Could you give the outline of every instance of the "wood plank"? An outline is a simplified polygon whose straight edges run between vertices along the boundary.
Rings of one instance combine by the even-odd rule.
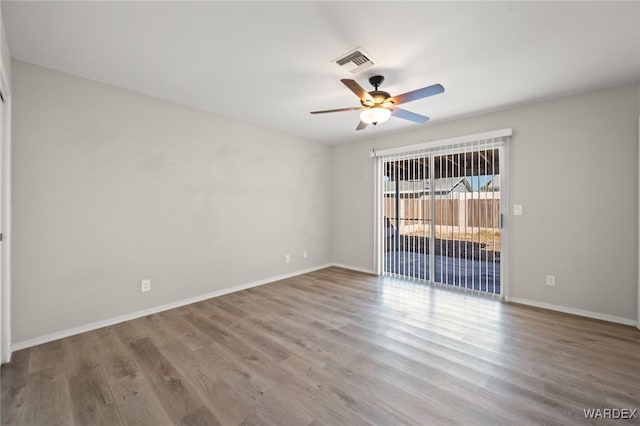
[[[186,345],[190,350],[198,350],[212,342],[207,335],[192,327],[184,317],[187,312],[189,307],[185,307],[181,309],[175,309],[163,312],[160,315],[163,326],[170,328],[178,336],[180,341]],[[195,304],[190,306],[191,307],[199,304]]]
[[[247,411],[251,410],[250,406],[243,405],[243,397],[224,381],[222,372],[218,370],[218,364],[213,360],[204,360],[185,345],[175,342],[162,348],[162,352],[167,358],[193,386],[195,390],[220,423],[226,425],[237,425],[243,422]],[[209,368],[204,367],[205,363]]]
[[[25,425],[42,426],[65,426],[73,424],[73,417],[69,393],[68,384],[64,370],[60,369],[51,368],[49,369],[39,369],[37,372],[30,375],[28,380],[29,396],[29,400],[37,409],[29,411]]]
[[[27,380],[28,375],[30,356],[33,348],[28,348],[13,353],[11,363],[2,365],[1,372],[1,378],[2,382],[1,389],[1,419],[3,425],[22,425],[26,423],[28,414],[34,408],[28,396]]]
[[[109,387],[106,379],[100,367],[89,368],[83,365],[83,367],[68,375],[69,391],[75,425],[95,425],[114,426],[123,424],[115,404]]]
[[[29,373],[33,373],[60,365],[61,362],[64,362],[64,353],[60,339],[57,341],[49,342],[32,348],[32,350],[29,362]]]
[[[101,364],[115,401],[125,425],[169,425],[173,424],[154,393],[150,388],[131,350],[118,338],[117,334],[113,328],[106,328],[98,331],[101,335],[99,351],[101,356]]]
[[[183,377],[158,349],[149,338],[145,337],[130,343],[136,359],[152,389],[161,402],[163,407],[174,423],[180,423],[184,417],[201,408],[204,404]]]
[[[85,369],[90,370],[94,369],[100,365],[101,359],[99,351],[97,349],[98,344],[96,331],[85,333],[65,338],[60,341],[64,355],[64,364],[68,375],[75,375],[80,371]]]
[[[128,394],[124,400],[117,400],[117,406],[124,424],[128,426],[145,426],[149,425],[160,426],[170,426],[174,424],[169,417],[165,413],[163,408],[153,391],[148,388],[139,392]]]
[[[221,426],[224,424],[219,422],[215,416],[205,407],[200,407],[182,418],[181,421],[181,425],[186,426]]]

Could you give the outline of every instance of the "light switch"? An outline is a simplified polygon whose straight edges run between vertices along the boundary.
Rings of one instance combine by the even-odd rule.
[[[519,216],[523,214],[522,207],[522,205],[514,205],[513,208],[513,213],[515,216]]]

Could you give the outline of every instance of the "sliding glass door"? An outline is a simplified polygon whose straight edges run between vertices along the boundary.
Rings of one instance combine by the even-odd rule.
[[[432,147],[416,152],[388,155],[380,159],[380,205],[382,225],[381,257],[383,274],[446,285],[479,292],[500,295],[502,291],[501,232],[502,218],[501,169],[504,159],[502,140],[489,139],[473,143]]]

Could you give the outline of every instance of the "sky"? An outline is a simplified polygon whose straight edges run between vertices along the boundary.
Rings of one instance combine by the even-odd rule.
[[[493,179],[493,175],[482,175],[478,176],[467,176],[467,178],[471,184],[474,191],[476,191],[480,188],[485,185]],[[390,179],[386,175],[384,178],[386,182]]]
[[[480,176],[468,176],[467,178],[470,182],[474,191],[476,191],[480,188],[485,185],[492,180],[493,176],[491,175],[482,175]]]

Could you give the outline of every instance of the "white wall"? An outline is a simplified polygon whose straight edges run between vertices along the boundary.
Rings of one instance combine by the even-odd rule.
[[[378,139],[338,146],[333,151],[334,172],[333,237],[334,261],[369,270],[373,268],[373,160],[368,156],[373,147],[381,149],[512,127],[514,135],[510,149],[510,203],[523,205],[524,215],[510,218],[510,298],[552,305],[635,321],[637,300],[638,135],[638,85],[634,84],[467,118],[441,124],[418,127],[414,130],[393,135],[379,135]],[[547,274],[557,275],[557,287],[547,287],[544,280]]]
[[[13,61],[13,323],[14,343],[211,292],[321,265],[331,262],[331,147],[286,136],[181,106],[17,61]],[[140,294],[139,280],[152,279],[152,292]],[[289,265],[283,261],[287,252],[293,257]],[[310,257],[302,259],[302,251],[307,250]]]

